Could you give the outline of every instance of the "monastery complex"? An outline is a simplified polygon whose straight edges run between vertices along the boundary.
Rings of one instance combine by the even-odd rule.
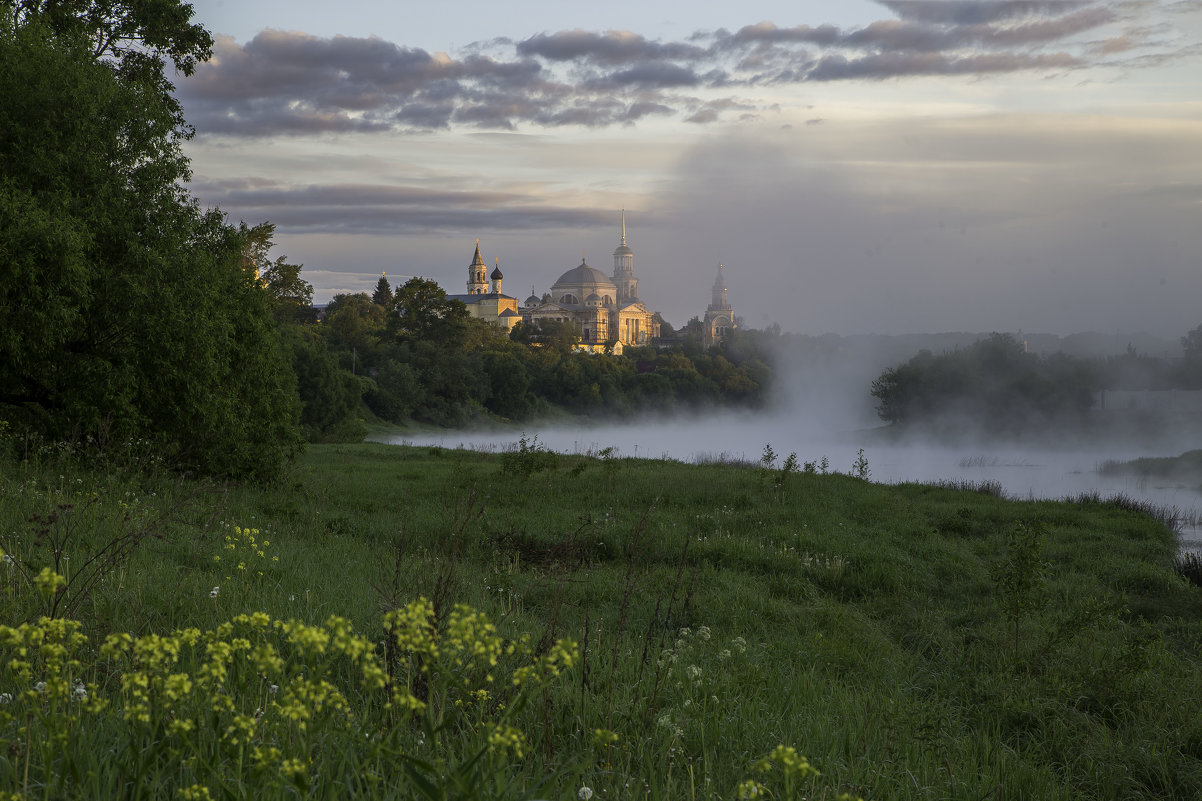
[[[634,271],[634,253],[627,243],[623,211],[620,243],[613,253],[613,274],[609,276],[587,264],[586,260],[564,273],[543,295],[532,294],[523,302],[502,293],[503,275],[498,261],[490,273],[481,253],[478,239],[472,263],[468,265],[467,293],[446,296],[464,303],[472,316],[497,324],[510,332],[519,322],[534,326],[545,320],[571,323],[580,333],[580,349],[596,353],[611,347],[620,354],[624,346],[647,345],[660,336],[659,314],[648,309],[638,294],[638,280]],[[722,342],[735,328],[734,313],[729,303],[722,265],[718,265],[718,277],[713,286],[712,301],[704,316],[703,343],[706,347]]]

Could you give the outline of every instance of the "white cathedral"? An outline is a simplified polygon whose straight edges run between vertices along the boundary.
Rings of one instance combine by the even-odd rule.
[[[580,333],[580,349],[598,353],[611,346],[614,353],[621,353],[623,346],[648,344],[660,334],[658,316],[647,308],[638,296],[638,280],[634,272],[634,251],[627,245],[624,211],[621,216],[621,242],[613,253],[614,264],[612,277],[582,262],[565,273],[541,297],[533,293],[520,306],[517,299],[503,294],[501,290],[503,275],[497,262],[490,274],[481,254],[478,239],[472,263],[468,267],[467,294],[447,296],[464,302],[472,315],[511,330],[520,322],[533,326],[546,319],[572,323]],[[734,327],[734,316],[728,301],[722,268],[719,264],[719,275],[713,291],[713,301],[705,316],[704,342],[707,346],[722,341]]]

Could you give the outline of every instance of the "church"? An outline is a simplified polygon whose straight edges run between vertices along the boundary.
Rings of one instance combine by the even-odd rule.
[[[629,345],[647,345],[660,334],[657,318],[638,297],[638,280],[634,273],[634,251],[627,245],[624,212],[621,218],[621,242],[613,253],[614,263],[612,277],[586,264],[585,260],[565,273],[542,295],[532,294],[520,306],[517,299],[503,294],[501,290],[503,277],[498,260],[490,274],[480,251],[478,239],[472,263],[468,265],[467,294],[447,295],[464,303],[473,316],[511,330],[520,322],[533,326],[545,320],[572,323],[580,334],[579,349],[600,353],[610,346],[616,354]]]

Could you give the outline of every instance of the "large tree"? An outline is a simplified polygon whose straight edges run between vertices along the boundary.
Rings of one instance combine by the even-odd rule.
[[[178,146],[185,132],[176,105],[164,92],[163,66],[168,57],[183,69],[207,55],[207,40],[179,13],[191,7],[165,0],[136,3],[0,2],[0,89],[0,242],[0,417],[50,437],[72,437],[104,443],[149,438],[178,466],[215,475],[269,477],[298,446],[295,386],[270,319],[268,294],[241,264],[242,237],[218,213],[202,211],[183,187],[189,167]]]

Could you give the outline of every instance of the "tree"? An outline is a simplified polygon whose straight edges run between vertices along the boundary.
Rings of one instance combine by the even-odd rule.
[[[1181,338],[1184,354],[1182,377],[1181,384],[1184,388],[1191,389],[1202,388],[1202,325],[1199,325]]]
[[[178,43],[149,12],[191,7],[153,0],[139,5],[121,25],[112,16],[125,5],[4,2],[0,32],[0,191],[0,417],[48,437],[90,439],[98,444],[140,438],[158,442],[159,452],[179,467],[221,476],[269,478],[298,447],[295,384],[270,320],[267,294],[239,264],[243,238],[215,212],[203,212],[181,186],[188,173],[177,109],[163,94],[163,54],[185,67],[204,54],[191,26],[183,25]],[[85,25],[88,10],[98,15],[92,29]]]
[[[154,101],[171,122],[175,136],[190,137],[192,132],[183,117],[182,108],[172,94],[174,87],[166,77],[165,68],[169,59],[177,71],[189,77],[198,63],[211,58],[213,40],[208,31],[192,21],[193,6],[178,0],[139,0],[132,2],[116,0],[0,0],[0,10],[12,28],[39,26],[58,42],[72,42],[83,56],[112,65],[114,78],[125,84],[141,86],[153,92],[145,99]]]
[[[273,305],[273,315],[278,322],[290,323],[315,322],[316,313],[312,306],[313,288],[300,276],[303,265],[287,263],[284,256],[280,256],[261,273],[260,278]]]
[[[377,283],[376,288],[371,298],[372,302],[382,307],[388,308],[392,306],[393,300],[393,294],[389,282],[383,273]]]
[[[393,313],[388,322],[391,332],[401,339],[411,341],[426,341],[448,347],[456,347],[461,343],[467,332],[469,316],[465,305],[460,301],[447,298],[445,292],[436,282],[416,277],[409,280],[396,291],[392,307]]]

